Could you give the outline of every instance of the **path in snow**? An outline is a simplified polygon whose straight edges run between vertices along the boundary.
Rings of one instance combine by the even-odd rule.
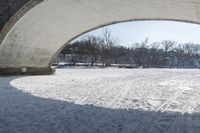
[[[91,133],[117,133],[115,132],[125,133],[200,133],[200,70],[156,69],[59,69],[55,75],[43,76],[11,77],[0,77],[0,133],[31,133],[35,132],[42,133],[60,133],[64,132],[71,133],[80,133],[84,132]]]

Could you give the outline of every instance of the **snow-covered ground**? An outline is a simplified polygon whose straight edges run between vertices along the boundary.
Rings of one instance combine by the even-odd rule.
[[[0,77],[0,133],[200,133],[200,70],[184,69],[97,69],[80,69],[58,69],[56,74],[43,76],[5,77]]]

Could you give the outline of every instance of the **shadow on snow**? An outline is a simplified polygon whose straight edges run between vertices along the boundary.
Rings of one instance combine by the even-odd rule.
[[[154,133],[158,132],[162,133],[166,132],[177,133],[190,132],[191,128],[193,132],[199,133],[200,129],[200,113],[192,114],[187,114],[164,112],[145,111],[141,109],[108,109],[110,108],[97,107],[93,105],[78,105],[69,102],[50,99],[41,98],[33,96],[29,93],[25,93],[11,86],[10,82],[19,77],[0,77],[0,133],[67,133],[149,133],[147,132]]]

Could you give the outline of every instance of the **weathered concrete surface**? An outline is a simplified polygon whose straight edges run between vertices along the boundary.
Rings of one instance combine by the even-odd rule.
[[[0,31],[3,27],[14,14],[28,2],[30,0],[0,0]]]
[[[200,23],[200,0],[44,0],[29,11],[15,23],[4,38],[0,46],[0,68],[36,68],[36,69],[43,68],[50,68],[51,62],[52,60],[65,45],[74,38],[86,32],[99,27],[110,24],[115,23],[133,20],[174,20],[187,22]]]
[[[21,17],[38,4],[44,0],[12,0],[6,1],[8,0],[3,0],[0,4],[1,5],[0,8],[1,8],[0,12],[1,16],[0,14],[0,31],[1,29],[0,36],[0,44],[9,31],[13,26]],[[6,9],[2,9],[1,7],[3,7]]]

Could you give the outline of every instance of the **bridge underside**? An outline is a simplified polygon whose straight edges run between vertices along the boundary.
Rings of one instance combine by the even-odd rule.
[[[199,0],[122,0],[52,0],[32,0],[21,9],[21,10],[16,13],[4,27],[1,32],[0,37],[0,74],[48,74],[54,72],[51,68],[51,64],[56,55],[73,39],[91,30],[110,24],[135,20],[171,20],[195,23],[200,24],[200,4]]]

